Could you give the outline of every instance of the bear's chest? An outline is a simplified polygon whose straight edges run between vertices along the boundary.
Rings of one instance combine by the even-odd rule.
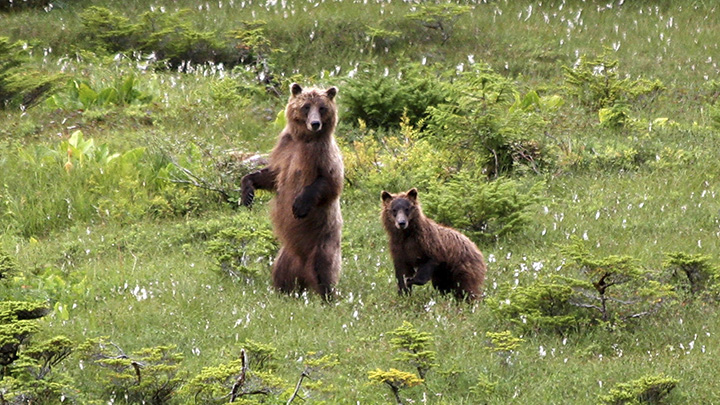
[[[425,260],[426,255],[417,239],[410,238],[403,241],[402,246],[402,251],[405,258],[414,266],[421,262]]]

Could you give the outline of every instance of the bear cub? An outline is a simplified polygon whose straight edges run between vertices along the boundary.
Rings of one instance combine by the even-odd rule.
[[[293,82],[285,114],[287,123],[269,157],[269,163],[267,167],[244,176],[241,181],[241,203],[246,206],[252,206],[255,189],[275,190],[276,194],[271,203],[271,218],[274,232],[280,243],[281,247],[272,269],[273,286],[285,294],[311,289],[329,300],[339,278],[341,261],[340,252],[342,221],[339,199],[343,187],[344,171],[341,153],[333,135],[337,121],[336,86],[325,90],[314,88],[304,88]]]
[[[393,260],[399,293],[409,293],[413,285],[424,285],[430,280],[436,289],[442,293],[453,292],[458,299],[474,300],[481,297],[480,289],[485,280],[486,266],[482,253],[470,239],[454,229],[438,224],[424,215],[417,197],[418,190],[414,188],[404,193],[392,194],[386,191],[381,192],[382,208],[381,219],[389,238],[390,252]]]

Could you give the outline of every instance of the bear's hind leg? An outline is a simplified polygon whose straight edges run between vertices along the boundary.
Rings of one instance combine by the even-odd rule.
[[[340,250],[339,241],[334,243],[329,241],[318,246],[312,251],[307,264],[307,270],[309,286],[312,288],[327,301],[331,299],[334,293],[334,287],[337,283],[340,271]]]
[[[303,276],[302,278],[303,268],[301,258],[284,248],[281,248],[273,265],[272,276],[273,286],[278,290],[286,294],[290,294],[297,291],[301,291],[307,287]]]

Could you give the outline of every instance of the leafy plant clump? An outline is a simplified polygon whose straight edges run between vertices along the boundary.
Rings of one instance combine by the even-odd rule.
[[[428,116],[423,135],[436,146],[452,151],[460,165],[483,170],[486,176],[492,178],[520,169],[538,173],[551,163],[543,135],[551,117],[562,104],[562,98],[555,96],[539,96],[534,90],[522,96],[511,79],[494,72],[490,67],[479,64],[474,64],[456,76],[452,82],[446,86],[445,96],[442,102],[428,107]]]
[[[408,116],[410,124],[415,124],[425,116],[428,107],[442,102],[445,96],[443,87],[440,81],[429,68],[418,64],[409,64],[400,69],[395,75],[387,74],[379,74],[370,66],[362,66],[356,76],[349,80],[343,91],[343,104],[346,110],[343,116],[348,122],[356,123],[361,119],[369,128],[393,128],[399,125],[403,116]]]
[[[63,76],[59,74],[49,75],[39,73],[29,67],[27,53],[23,48],[23,44],[19,42],[12,43],[8,37],[0,37],[0,109],[18,106],[25,108],[35,104],[54,89]]]
[[[680,381],[674,378],[662,375],[647,375],[635,380],[618,384],[606,395],[601,395],[599,398],[602,404],[613,405],[652,404],[657,404],[662,402],[678,384]]]
[[[601,56],[594,58],[581,57],[575,66],[571,67],[564,66],[566,85],[570,94],[578,100],[580,104],[594,111],[634,102],[642,98],[647,98],[649,103],[666,88],[659,79],[652,81],[645,79],[632,80],[628,78],[621,79],[618,70],[619,61],[610,57],[610,53],[606,51]],[[622,125],[626,119],[627,109],[608,110],[605,114],[613,114],[613,116],[605,118],[609,125],[614,126]]]
[[[538,183],[523,193],[521,183],[517,180],[502,178],[493,181],[479,180],[472,172],[460,172],[443,184],[432,187],[425,201],[425,209],[428,216],[439,222],[463,231],[472,237],[485,241],[493,241],[507,234],[519,232],[531,222],[533,209],[541,200],[539,189],[542,183]]]
[[[421,332],[414,328],[410,322],[405,321],[402,326],[389,333],[392,337],[390,343],[395,347],[401,351],[399,355],[395,360],[400,361],[407,361],[416,368],[421,379],[425,379],[428,371],[437,365],[435,362],[437,355],[435,351],[428,349],[433,340],[432,334],[425,332]]]
[[[710,256],[699,254],[693,255],[682,252],[675,252],[666,254],[667,258],[663,264],[671,273],[671,280],[676,285],[679,290],[692,295],[697,295],[707,290],[717,289],[720,273],[717,268],[710,263]]]
[[[388,369],[390,370],[385,371],[381,369],[377,369],[368,373],[368,378],[375,383],[386,384],[391,390],[396,400],[399,405],[403,404],[400,394],[400,390],[406,388],[417,386],[423,382],[423,380],[413,373],[405,372],[392,368]]]
[[[240,227],[227,228],[219,231],[215,238],[209,241],[205,253],[213,257],[220,273],[228,275],[234,279],[241,279],[247,282],[253,280],[254,276],[266,268],[277,247],[272,231],[267,225],[261,226],[256,223],[248,223]]]
[[[571,287],[563,283],[551,280],[538,281],[530,285],[513,288],[502,286],[496,297],[491,297],[486,300],[491,309],[503,319],[508,320],[517,327],[523,330],[538,332],[548,330],[563,334],[574,329],[580,329],[590,318],[586,311],[572,304],[572,298],[576,295]]]
[[[176,351],[176,346],[160,346],[142,349],[127,355],[120,347],[104,338],[86,340],[78,349],[83,359],[96,370],[96,378],[99,384],[105,391],[97,393],[110,401],[122,398],[132,403],[150,403],[159,405],[169,403],[186,379],[185,373],[180,367],[184,356]]]
[[[164,13],[160,10],[143,13],[137,22],[133,22],[128,18],[117,14],[106,8],[93,6],[86,9],[80,16],[84,28],[83,33],[94,46],[112,52],[124,52],[137,51],[155,56],[156,60],[166,62],[171,68],[179,68],[187,70],[190,64],[200,64],[210,62],[233,66],[239,63],[240,59],[229,44],[221,40],[215,32],[197,30],[183,17],[191,11],[183,10],[173,13]]]

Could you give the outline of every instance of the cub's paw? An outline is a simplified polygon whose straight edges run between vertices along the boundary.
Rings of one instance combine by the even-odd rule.
[[[309,213],[312,207],[312,202],[309,198],[304,198],[300,195],[295,198],[292,208],[293,213],[294,217],[300,219],[306,217]]]

